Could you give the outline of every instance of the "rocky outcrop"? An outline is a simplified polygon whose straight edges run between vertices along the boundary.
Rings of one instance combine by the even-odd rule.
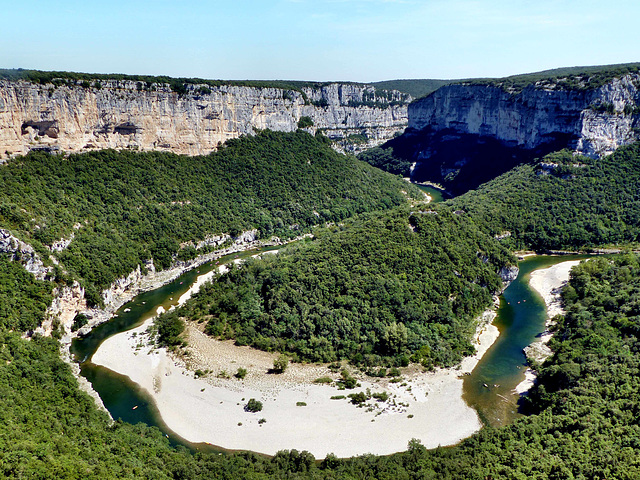
[[[140,81],[110,80],[88,86],[86,82],[41,85],[23,81],[0,81],[0,158],[35,150],[78,152],[105,148],[147,150],[162,150],[189,155],[206,154],[216,149],[220,142],[262,129],[289,131],[297,129],[301,117],[309,117],[314,125],[308,128],[313,134],[318,128],[332,139],[341,140],[344,149],[355,150],[378,145],[404,130],[407,123],[407,105],[411,97],[396,91],[377,92],[373,86],[337,83],[293,90],[225,85],[215,86],[185,84],[186,93],[176,93],[166,84],[143,85]],[[349,141],[353,134],[358,141]]]
[[[503,266],[499,272],[499,276],[500,276],[504,284],[509,284],[517,279],[519,272],[519,268],[516,266]]]
[[[20,262],[28,272],[32,273],[40,280],[44,280],[52,271],[52,267],[46,267],[39,256],[31,246],[23,242],[11,234],[8,230],[0,229],[0,252],[8,254],[12,260]]]

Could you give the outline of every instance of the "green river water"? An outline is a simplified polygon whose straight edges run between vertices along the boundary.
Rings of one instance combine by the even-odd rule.
[[[477,410],[484,423],[495,426],[503,425],[511,422],[520,415],[517,410],[518,395],[513,393],[513,388],[523,379],[526,366],[523,348],[533,342],[544,329],[546,311],[542,299],[527,285],[531,271],[561,262],[586,257],[582,256],[539,256],[526,259],[519,264],[520,270],[519,276],[502,295],[497,317],[494,323],[500,329],[500,337],[483,357],[471,375],[464,377],[464,399]],[[153,403],[145,392],[127,378],[103,367],[91,364],[91,357],[105,339],[116,334],[136,327],[155,314],[159,306],[169,309],[199,276],[217,267],[216,262],[212,262],[184,274],[174,281],[158,289],[140,294],[118,311],[116,317],[93,329],[86,337],[74,340],[71,350],[81,368],[81,374],[89,380],[102,399],[113,418],[132,423],[142,422],[160,428],[170,439],[172,443],[185,445],[193,449],[222,451],[208,445],[192,445],[177,436],[164,425]],[[257,254],[256,250],[220,258],[219,263],[223,264],[238,258],[244,258]]]
[[[442,202],[445,198],[445,193],[441,190],[431,186],[419,184],[415,184],[418,188],[428,194],[432,198],[431,202],[434,203]]]

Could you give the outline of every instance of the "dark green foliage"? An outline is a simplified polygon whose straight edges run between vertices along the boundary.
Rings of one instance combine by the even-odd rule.
[[[257,399],[251,398],[246,405],[245,404],[244,410],[248,412],[255,413],[260,411],[264,408],[262,402],[255,400]]]
[[[357,387],[358,385],[357,379],[351,375],[347,369],[343,369],[341,373],[341,378],[338,382],[340,389],[352,389]]]
[[[246,371],[248,370],[242,367],[239,367],[235,375],[234,376],[239,379],[244,379],[246,376],[248,372]]]
[[[53,286],[50,282],[39,281],[18,262],[9,260],[6,255],[0,253],[0,331],[5,330],[30,331],[40,325],[45,312],[52,300],[51,292]]]
[[[74,332],[78,330],[88,323],[88,319],[87,316],[81,313],[78,313],[74,318],[71,328],[71,331]]]
[[[436,214],[395,211],[391,213],[367,215],[344,226],[318,231],[315,240],[293,245],[276,255],[250,261],[236,268],[207,285],[178,311],[181,316],[193,319],[209,316],[207,331],[210,335],[236,339],[238,344],[291,353],[299,360],[327,362],[347,358],[357,363],[378,363],[381,357],[393,358],[393,363],[400,364],[402,355],[414,355],[416,360],[427,364],[452,365],[474,351],[469,340],[475,328],[472,319],[491,303],[491,294],[502,286],[497,271],[512,259],[511,255],[467,220],[444,210]]]
[[[310,117],[306,116],[302,116],[298,122],[297,126],[302,129],[311,127],[314,125],[313,121]]]
[[[0,225],[13,229],[28,243],[49,245],[61,237],[75,236],[69,247],[57,255],[66,269],[87,288],[87,298],[94,303],[100,303],[99,291],[152,257],[157,268],[169,267],[183,242],[202,240],[207,235],[227,232],[233,234],[256,228],[263,237],[275,235],[285,238],[297,235],[306,228],[327,221],[338,221],[356,213],[390,207],[405,202],[401,189],[406,191],[408,186],[361,163],[333,151],[323,138],[316,138],[304,132],[280,133],[265,131],[256,136],[229,141],[217,152],[205,157],[188,157],[159,152],[147,153],[104,151],[66,157],[35,153],[15,159],[0,168]],[[179,259],[192,258],[197,252],[190,246]]]
[[[326,98],[323,97],[318,100],[312,100],[311,103],[313,105],[320,108],[324,108],[328,107],[329,104]]]
[[[373,393],[372,396],[374,398],[380,402],[385,402],[389,399],[389,395],[388,393],[383,391],[384,392],[381,392]]]
[[[159,346],[174,347],[182,345],[183,343],[181,336],[185,329],[185,322],[176,313],[174,309],[172,311],[161,314],[155,319],[154,324],[156,331],[156,341]]]
[[[375,167],[393,174],[405,177],[409,176],[412,163],[394,156],[393,152],[393,148],[384,148],[377,147],[366,150],[358,155],[358,159],[367,163]]]
[[[640,145],[632,145],[620,148],[612,155],[596,160],[583,157],[576,157],[566,151],[549,155],[542,160],[548,165],[522,165],[473,191],[448,202],[453,208],[466,211],[478,225],[492,235],[499,235],[508,230],[512,235],[501,242],[510,249],[531,248],[538,250],[592,247],[601,245],[637,242],[640,237],[640,200],[638,189],[640,178]]]
[[[251,80],[215,80],[196,78],[177,78],[165,76],[134,75],[118,74],[102,74],[56,71],[45,71],[22,69],[0,69],[0,79],[13,81],[24,80],[43,85],[47,84],[60,85],[88,83],[92,81],[108,80],[131,81],[138,82],[138,90],[150,90],[154,84],[167,84],[171,86],[172,90],[178,93],[186,93],[186,85],[205,85],[210,87],[229,86],[242,86],[260,88],[277,88],[285,90],[293,90],[302,93],[303,87],[320,88],[331,83],[329,82],[286,81],[278,80],[267,81]],[[211,93],[202,89],[208,87],[201,87],[196,93],[201,94]],[[351,82],[340,82],[346,84],[363,85]],[[101,88],[95,84],[95,88]]]
[[[359,392],[357,393],[350,394],[347,396],[351,399],[351,403],[355,405],[360,405],[366,402],[368,399],[365,393],[363,392]]]

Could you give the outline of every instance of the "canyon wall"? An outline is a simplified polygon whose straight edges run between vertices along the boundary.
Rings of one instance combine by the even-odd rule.
[[[638,106],[640,102],[640,74],[630,74],[613,80],[599,88],[567,89],[550,82],[529,85],[519,92],[511,92],[498,86],[465,84],[445,86],[428,96],[412,103],[408,109],[409,127],[415,130],[429,129],[433,131],[449,130],[461,134],[470,134],[497,139],[509,146],[535,149],[547,143],[564,142],[564,146],[586,155],[597,157],[611,153],[618,147],[631,142],[637,137],[634,128],[638,122]]]
[[[517,89],[495,82],[457,84],[444,86],[431,94],[410,104],[408,110],[408,127],[402,136],[387,142],[386,147],[393,147],[395,155],[415,164],[411,176],[414,181],[432,181],[441,184],[452,194],[457,195],[478,187],[521,163],[530,162],[551,152],[567,148],[581,154],[596,158],[612,153],[616,149],[637,140],[640,124],[640,75],[636,73],[612,79],[597,87],[575,81],[572,85],[576,88],[569,88],[558,79],[541,81]]]
[[[297,129],[301,117],[309,117],[314,124],[307,129],[312,133],[320,130],[336,141],[339,149],[355,151],[380,144],[403,131],[407,124],[407,105],[412,98],[397,91],[377,91],[373,86],[336,83],[296,89],[266,88],[227,85],[215,86],[186,84],[184,93],[177,93],[167,84],[146,84],[127,80],[111,80],[92,83],[71,81],[59,85],[0,80],[0,158],[36,150],[79,152],[105,148],[147,150],[161,150],[190,155],[206,154],[216,149],[220,142],[262,129],[289,131]]]

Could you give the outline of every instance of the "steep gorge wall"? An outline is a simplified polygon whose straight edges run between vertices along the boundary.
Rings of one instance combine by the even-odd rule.
[[[203,85],[186,85],[187,92],[179,95],[164,83],[143,87],[142,83],[132,81],[110,80],[101,82],[100,86],[83,87],[80,82],[58,86],[51,84],[42,85],[23,81],[0,81],[0,158],[39,149],[78,152],[104,148],[150,150],[163,150],[190,155],[206,154],[216,149],[219,143],[261,129],[294,131],[301,117],[310,117],[314,123],[311,132],[321,128],[332,139],[344,139],[353,134],[365,134],[368,140],[362,147],[378,145],[404,130],[407,124],[407,107],[410,97],[399,92],[387,92],[380,97],[373,86],[346,84],[331,84],[316,88],[306,87],[300,91],[277,88],[262,88],[225,85],[214,87]],[[350,149],[347,141],[342,148]]]
[[[517,93],[510,92],[498,86],[476,85],[454,85],[444,86],[432,94],[411,104],[408,109],[409,127],[415,130],[450,131],[461,134],[470,134],[497,139],[509,146],[533,149],[559,141],[580,153],[596,157],[611,153],[618,147],[632,142],[637,136],[633,128],[637,126],[640,101],[640,74],[631,74],[617,78],[597,89],[564,89],[549,83],[529,85]]]
[[[475,188],[507,171],[520,163],[533,161],[551,152],[568,148],[578,153],[594,157],[610,154],[616,149],[637,139],[640,125],[640,74],[635,73],[613,79],[597,88],[589,88],[587,83],[577,84],[577,88],[567,88],[558,80],[546,80],[517,89],[498,84],[460,84],[444,86],[428,96],[410,104],[408,110],[409,126],[402,136],[388,142],[386,146],[393,147],[395,155],[415,164],[411,176],[414,181],[430,181],[442,184],[450,193],[457,195]]]

